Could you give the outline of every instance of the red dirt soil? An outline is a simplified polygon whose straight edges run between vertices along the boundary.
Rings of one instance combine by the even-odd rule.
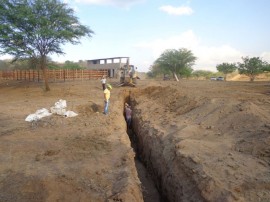
[[[143,190],[136,169],[134,160],[135,154],[127,134],[123,111],[124,102],[129,100],[133,110],[133,128],[136,134],[137,149],[149,172],[153,177],[165,200],[176,201],[270,201],[270,82],[230,82],[181,80],[180,82],[168,81],[141,80],[136,88],[118,87],[116,79],[109,81],[113,86],[108,117],[103,114],[103,92],[99,80],[72,82],[50,83],[51,92],[44,92],[42,83],[37,83],[2,80],[0,84],[1,103],[0,120],[0,201],[10,202],[75,201],[143,201]],[[42,108],[49,108],[60,99],[67,100],[67,109],[76,112],[78,116],[71,118],[53,115],[31,123],[25,121],[26,116]]]

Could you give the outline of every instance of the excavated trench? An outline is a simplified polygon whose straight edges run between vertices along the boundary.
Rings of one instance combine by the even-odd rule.
[[[142,157],[139,152],[140,150],[140,146],[138,142],[137,136],[134,129],[133,130],[134,124],[132,120],[130,129],[127,125],[127,133],[129,137],[131,144],[132,147],[136,155],[134,160],[138,175],[139,178],[141,182],[141,188],[143,196],[144,201],[147,202],[158,202],[165,201],[163,202],[169,201],[166,197],[162,196],[162,191],[157,188],[157,186],[159,186],[154,178],[153,174],[150,169],[149,171],[147,168],[147,164],[142,158]],[[128,103],[131,107],[133,110],[134,106],[135,105],[132,105],[130,100],[130,96],[125,96],[124,103]],[[125,112],[123,114],[125,117]]]
[[[144,202],[156,202],[165,201],[160,199],[162,198],[162,197],[160,192],[158,190],[153,179],[152,178],[152,174],[148,172],[147,168],[146,168],[144,163],[140,157],[137,152],[137,148],[138,146],[136,140],[136,135],[133,130],[132,125],[131,128],[128,128],[127,126],[127,133],[131,142],[131,145],[134,150],[135,154],[135,159],[134,159],[137,172],[139,178],[141,183],[141,189],[143,197]]]
[[[124,103],[128,103],[132,109],[132,124],[131,128],[127,130],[131,143],[131,145],[134,149],[136,156],[135,162],[136,164],[138,176],[142,184],[142,188],[144,200],[149,202],[156,201],[206,201],[201,192],[196,181],[201,179],[194,179],[194,171],[198,165],[190,159],[182,156],[179,157],[175,155],[173,140],[169,137],[163,141],[162,136],[162,132],[151,126],[149,120],[145,117],[142,116],[141,110],[136,107],[137,103],[135,98],[133,92],[129,91],[124,93]],[[145,179],[149,181],[144,182]]]
[[[132,145],[133,148],[136,154],[134,161],[135,161],[135,165],[137,170],[138,176],[141,182],[141,188],[143,196],[144,202],[153,202],[168,201],[162,199],[162,195],[161,194],[157,188],[153,179],[153,177],[151,173],[149,172],[148,171],[144,163],[136,151],[137,146],[136,144],[136,140],[134,139],[136,135],[131,128],[127,131],[131,141]]]

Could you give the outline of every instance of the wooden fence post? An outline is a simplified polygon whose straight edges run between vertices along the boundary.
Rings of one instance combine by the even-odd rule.
[[[83,70],[81,68],[81,82],[83,79]]]

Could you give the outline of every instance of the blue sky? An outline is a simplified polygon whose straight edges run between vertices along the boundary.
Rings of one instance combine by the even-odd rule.
[[[186,48],[192,51],[197,58],[196,63],[193,68],[196,70],[205,70],[216,71],[216,65],[225,62],[242,62],[241,57],[245,56],[254,57],[260,57],[264,60],[270,62],[270,0],[165,0],[107,0],[64,0],[68,5],[73,8],[81,23],[90,27],[95,33],[92,38],[82,38],[80,45],[66,45],[62,47],[66,54],[63,56],[51,55],[53,60],[62,62],[68,60],[73,61],[111,57],[130,57],[130,62],[138,67],[138,71],[148,71],[153,62],[167,49],[175,49]]]

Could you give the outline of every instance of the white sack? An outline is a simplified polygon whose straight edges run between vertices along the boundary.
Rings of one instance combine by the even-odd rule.
[[[64,115],[66,117],[74,117],[78,115],[78,114],[72,111],[66,111]]]
[[[61,108],[51,107],[50,109],[51,113],[64,116],[66,112],[66,109],[65,108]]]
[[[63,100],[61,99],[57,102],[56,102],[54,107],[60,109],[66,108],[67,107],[66,100]]]
[[[49,112],[46,108],[43,108],[38,110],[33,114],[31,114],[26,117],[25,121],[26,121],[30,122],[39,120],[44,117],[52,115],[53,114]]]
[[[64,100],[60,99],[60,100],[56,102],[54,106],[50,108],[51,113],[64,116],[66,112],[66,109],[65,108],[67,107],[66,100]]]

